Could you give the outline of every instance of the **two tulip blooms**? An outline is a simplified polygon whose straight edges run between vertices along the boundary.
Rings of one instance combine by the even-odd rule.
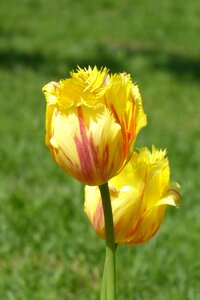
[[[46,113],[46,143],[59,166],[76,179],[87,185],[85,189],[85,211],[96,232],[100,237],[105,238],[105,233],[103,213],[100,194],[97,186],[109,182],[115,232],[115,243],[126,243],[135,244],[144,242],[152,237],[160,226],[167,205],[177,205],[179,200],[179,188],[177,184],[171,185],[169,181],[169,165],[164,151],[159,151],[153,148],[152,153],[146,148],[141,149],[139,153],[133,152],[135,141],[140,129],[146,125],[146,116],[143,110],[142,101],[137,85],[133,84],[130,75],[125,73],[109,75],[107,68],[100,69],[90,67],[86,69],[79,69],[70,73],[71,77],[59,82],[51,82],[44,86],[43,91],[46,97],[47,104]]]

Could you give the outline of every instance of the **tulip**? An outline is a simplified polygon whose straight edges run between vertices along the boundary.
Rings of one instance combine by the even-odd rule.
[[[129,160],[132,154],[135,141],[140,129],[146,125],[146,116],[143,110],[141,97],[137,85],[132,83],[130,75],[125,73],[109,75],[107,68],[100,69],[88,67],[83,69],[80,68],[76,71],[72,71],[69,78],[55,82],[50,82],[42,88],[45,95],[47,104],[46,109],[46,143],[50,150],[54,159],[63,170],[81,182],[90,185],[100,185],[105,183],[111,178],[119,173]]]
[[[152,152],[145,148],[141,148],[138,153],[134,152],[130,162],[124,168],[120,174],[113,178],[108,183],[110,193],[114,227],[115,243],[122,244],[140,244],[145,242],[152,238],[158,230],[162,222],[167,205],[178,206],[180,196],[179,189],[179,185],[175,183],[170,183],[170,172],[168,159],[166,157],[166,151],[158,150],[152,146]],[[96,233],[103,239],[105,239],[105,228],[102,204],[100,193],[98,187],[92,186],[85,186],[85,200],[84,209]]]

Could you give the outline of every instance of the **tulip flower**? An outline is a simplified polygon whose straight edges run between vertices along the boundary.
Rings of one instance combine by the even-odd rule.
[[[155,235],[161,224],[164,216],[167,205],[178,206],[180,196],[179,189],[179,185],[175,183],[170,183],[170,172],[168,159],[166,157],[166,151],[158,150],[152,146],[152,152],[145,148],[141,148],[138,153],[134,152],[130,162],[124,168],[120,174],[113,178],[108,183],[110,193],[114,227],[115,243],[124,244],[138,244],[146,242]],[[101,198],[99,188],[94,186],[85,186],[85,202],[84,209],[88,217],[90,222],[98,235],[105,240],[105,230],[104,217]]]
[[[70,78],[65,79],[58,82],[50,82],[42,88],[45,95],[47,103],[46,110],[46,143],[58,165],[69,174],[81,182],[90,185],[102,185],[111,178],[119,173],[129,160],[132,154],[135,141],[140,129],[146,125],[146,116],[143,110],[142,101],[137,85],[132,82],[130,75],[125,73],[115,74],[109,74],[106,68],[99,69],[90,67],[84,69],[78,68],[78,70],[70,72]]]

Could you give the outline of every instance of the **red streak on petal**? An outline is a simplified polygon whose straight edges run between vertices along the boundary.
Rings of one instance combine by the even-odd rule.
[[[153,231],[152,232],[147,238],[146,235],[141,236],[134,240],[134,239],[129,242],[129,244],[141,244],[148,241],[149,240],[156,234],[160,227],[159,225],[158,227],[155,227],[157,228]]]
[[[105,149],[101,152],[103,152],[103,156],[101,159],[99,156],[100,152],[99,150],[99,146],[95,146],[92,135],[90,137],[90,152],[92,156],[93,160],[93,163],[95,170],[97,176],[104,180],[106,177],[108,172],[109,162],[109,148],[108,144],[106,144]]]
[[[121,125],[121,123],[118,115],[113,105],[111,104],[109,107],[114,117],[116,122]]]
[[[134,115],[135,105],[133,101],[132,103],[132,116],[131,121],[129,125],[128,132],[128,142],[134,135],[135,137],[135,113]]]
[[[95,230],[98,233],[102,236],[104,236],[105,232],[104,216],[102,204],[101,198],[100,200],[97,207],[96,211],[93,218],[93,226]]]
[[[137,232],[138,231],[141,224],[141,217],[139,217],[134,226],[128,234],[129,235],[125,238],[128,239],[126,238],[130,239],[128,238],[135,239],[133,237]]]
[[[82,175],[83,181],[89,184],[94,184],[97,182],[107,180],[108,170],[109,148],[107,144],[104,151],[100,151],[99,147],[101,147],[101,145],[96,146],[93,139],[92,133],[90,133],[90,137],[88,134],[81,107],[77,107],[79,123],[80,134],[80,138],[75,134],[74,140],[79,157],[81,167],[80,167]],[[103,152],[103,158],[100,157],[100,152]]]
[[[79,122],[79,126],[81,139],[78,138],[78,136],[75,136],[74,139],[79,157],[80,161],[81,167],[82,176],[87,183],[93,182],[92,181],[92,172],[91,174],[92,161],[89,149],[89,142],[86,131],[86,127],[85,125],[81,107],[79,106],[77,109]]]
[[[90,151],[93,161],[93,165],[97,167],[99,163],[99,159],[98,154],[99,150],[99,146],[95,146],[93,139],[92,133],[90,136],[89,143]]]
[[[75,176],[75,178],[79,179],[80,180],[82,179],[82,175],[77,164],[74,163],[66,154],[61,147],[58,147],[59,151],[60,152],[61,152],[65,159],[65,161],[64,161],[59,158],[58,157],[57,159],[55,155],[56,162],[57,161],[61,168],[68,172],[69,172]],[[59,157],[59,153],[56,155]]]

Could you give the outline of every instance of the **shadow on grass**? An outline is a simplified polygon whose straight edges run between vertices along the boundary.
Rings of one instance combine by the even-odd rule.
[[[128,69],[128,62],[139,57],[145,60],[148,60],[148,64],[151,69],[165,70],[174,74],[179,77],[182,76],[186,76],[190,79],[200,79],[200,57],[189,56],[179,52],[171,51],[164,51],[148,45],[140,45],[112,44],[105,45],[97,45],[94,51],[87,54],[81,57],[80,55],[69,56],[47,55],[41,52],[28,52],[16,50],[0,51],[0,63],[2,68],[8,68],[12,70],[20,68],[30,68],[37,71],[54,75],[60,77],[62,74],[63,70],[67,70],[76,69],[77,64],[81,67],[97,65],[99,67],[106,66],[114,72],[120,72]]]
[[[51,74],[58,77],[62,76],[63,70],[67,72],[63,76],[70,73],[68,72],[72,69],[76,69],[78,64],[81,67],[85,67],[89,65],[93,66],[95,65],[99,67],[106,66],[114,72],[121,72],[121,62],[112,55],[106,51],[102,52],[99,56],[98,50],[94,52],[94,54],[89,57],[85,56],[84,58],[79,56],[78,57],[74,56],[67,56],[63,57],[55,55],[46,55],[41,52],[34,52],[28,53],[17,50],[10,51],[0,51],[0,62],[1,68],[9,69],[13,71],[16,71],[20,69],[28,68],[33,70],[37,72],[41,72],[45,74]]]
[[[43,69],[46,71],[54,73],[54,68],[56,64],[56,61],[52,62],[51,58],[46,57],[42,52],[28,52],[16,50],[10,50],[6,51],[0,51],[0,64],[2,68],[9,69],[12,71],[16,71],[20,69],[29,68],[34,70],[35,71],[39,71]],[[56,73],[56,68],[55,71]]]
[[[125,56],[129,58],[133,58],[141,57],[144,59],[148,59],[150,67],[153,69],[162,69],[175,74],[177,77],[184,76],[191,77],[191,79],[200,79],[200,56],[190,56],[186,54],[182,51],[172,50],[166,50],[158,48],[154,45],[146,44],[113,44],[112,47],[113,49],[124,52]]]

